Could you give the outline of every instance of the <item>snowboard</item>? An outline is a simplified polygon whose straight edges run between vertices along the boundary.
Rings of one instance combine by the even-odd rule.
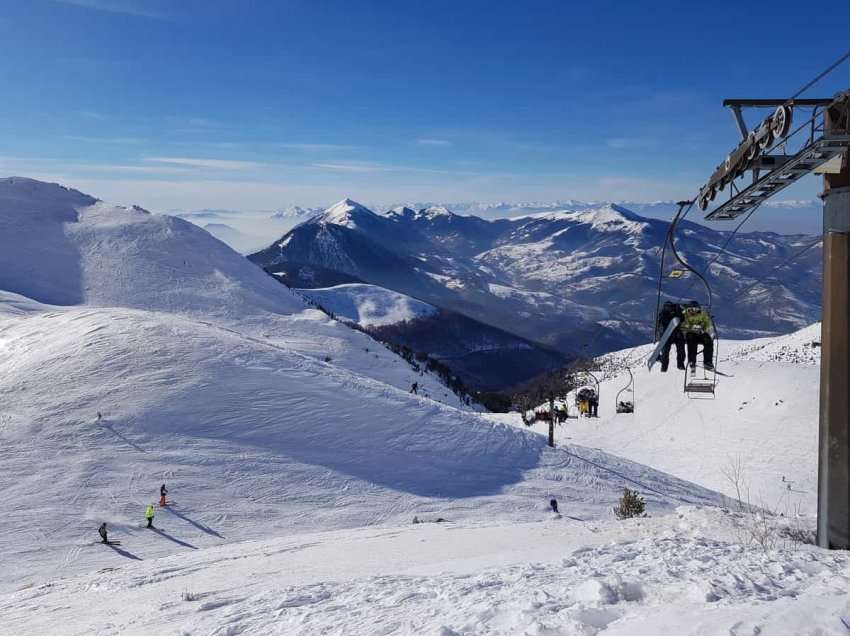
[[[647,366],[650,371],[655,363],[658,359],[665,345],[678,327],[680,323],[680,319],[677,317],[673,317],[665,330],[647,361]]]

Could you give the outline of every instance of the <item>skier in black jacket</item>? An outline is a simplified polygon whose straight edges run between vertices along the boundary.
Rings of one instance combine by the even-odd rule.
[[[661,363],[661,372],[666,372],[669,365],[670,349],[675,343],[676,349],[676,358],[677,368],[681,370],[685,370],[685,340],[683,332],[677,328],[666,342],[662,350],[659,358]],[[657,338],[661,337],[671,321],[675,317],[679,319],[680,324],[683,319],[683,312],[682,308],[679,304],[667,301],[663,304],[658,321]]]
[[[98,532],[102,540],[102,543],[108,543],[107,526],[106,522],[103,522],[99,528]]]

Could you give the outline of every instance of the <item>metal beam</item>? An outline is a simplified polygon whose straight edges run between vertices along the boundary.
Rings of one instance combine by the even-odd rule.
[[[743,215],[772,196],[822,165],[837,155],[845,154],[850,146],[850,135],[831,135],[827,137],[822,137],[808,145],[781,165],[775,168],[706,215],[705,220],[731,220]]]
[[[788,103],[788,105],[805,107],[808,106],[826,106],[832,103],[833,98],[813,98],[788,100],[786,97],[781,99],[723,99],[723,106],[732,107],[776,107],[780,105]]]

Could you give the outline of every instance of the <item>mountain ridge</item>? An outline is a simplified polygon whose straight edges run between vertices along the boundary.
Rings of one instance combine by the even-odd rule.
[[[593,354],[644,342],[651,337],[659,273],[660,252],[669,223],[640,215],[618,204],[571,210],[552,210],[506,219],[489,219],[455,214],[446,208],[397,208],[377,214],[356,203],[357,222],[348,215],[321,214],[297,226],[267,248],[248,257],[263,268],[286,263],[318,266],[338,271],[460,313],[561,350],[568,355]],[[817,320],[820,300],[813,284],[821,277],[816,249],[780,284],[754,285],[796,251],[810,237],[759,232],[738,234],[719,261],[713,261],[729,235],[686,220],[680,223],[676,246],[697,270],[708,269],[715,303],[712,308],[720,327],[736,338],[785,333]],[[664,296],[707,299],[702,284],[687,275],[682,280],[664,278]],[[680,267],[667,258],[664,275]]]

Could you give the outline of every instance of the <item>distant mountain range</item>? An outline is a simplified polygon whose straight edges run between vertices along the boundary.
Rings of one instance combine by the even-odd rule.
[[[475,216],[459,215],[442,205],[416,210],[402,206],[379,214],[347,198],[289,231],[267,248],[248,257],[265,268],[309,264],[390,289],[554,348],[569,356],[592,355],[646,341],[651,336],[659,273],[659,255],[669,223],[644,217],[616,204],[541,212],[516,218],[488,220]],[[710,272],[714,314],[723,336],[740,338],[787,333],[820,319],[820,247],[810,250],[791,267],[775,269],[814,237],[757,232],[738,234]],[[695,268],[703,271],[717,254],[728,235],[685,220],[679,227],[676,246]],[[701,283],[688,275],[678,279],[665,278],[664,291],[669,296],[708,300]],[[672,257],[667,260],[665,276],[672,268]],[[767,275],[772,279],[763,285],[756,284]]]

